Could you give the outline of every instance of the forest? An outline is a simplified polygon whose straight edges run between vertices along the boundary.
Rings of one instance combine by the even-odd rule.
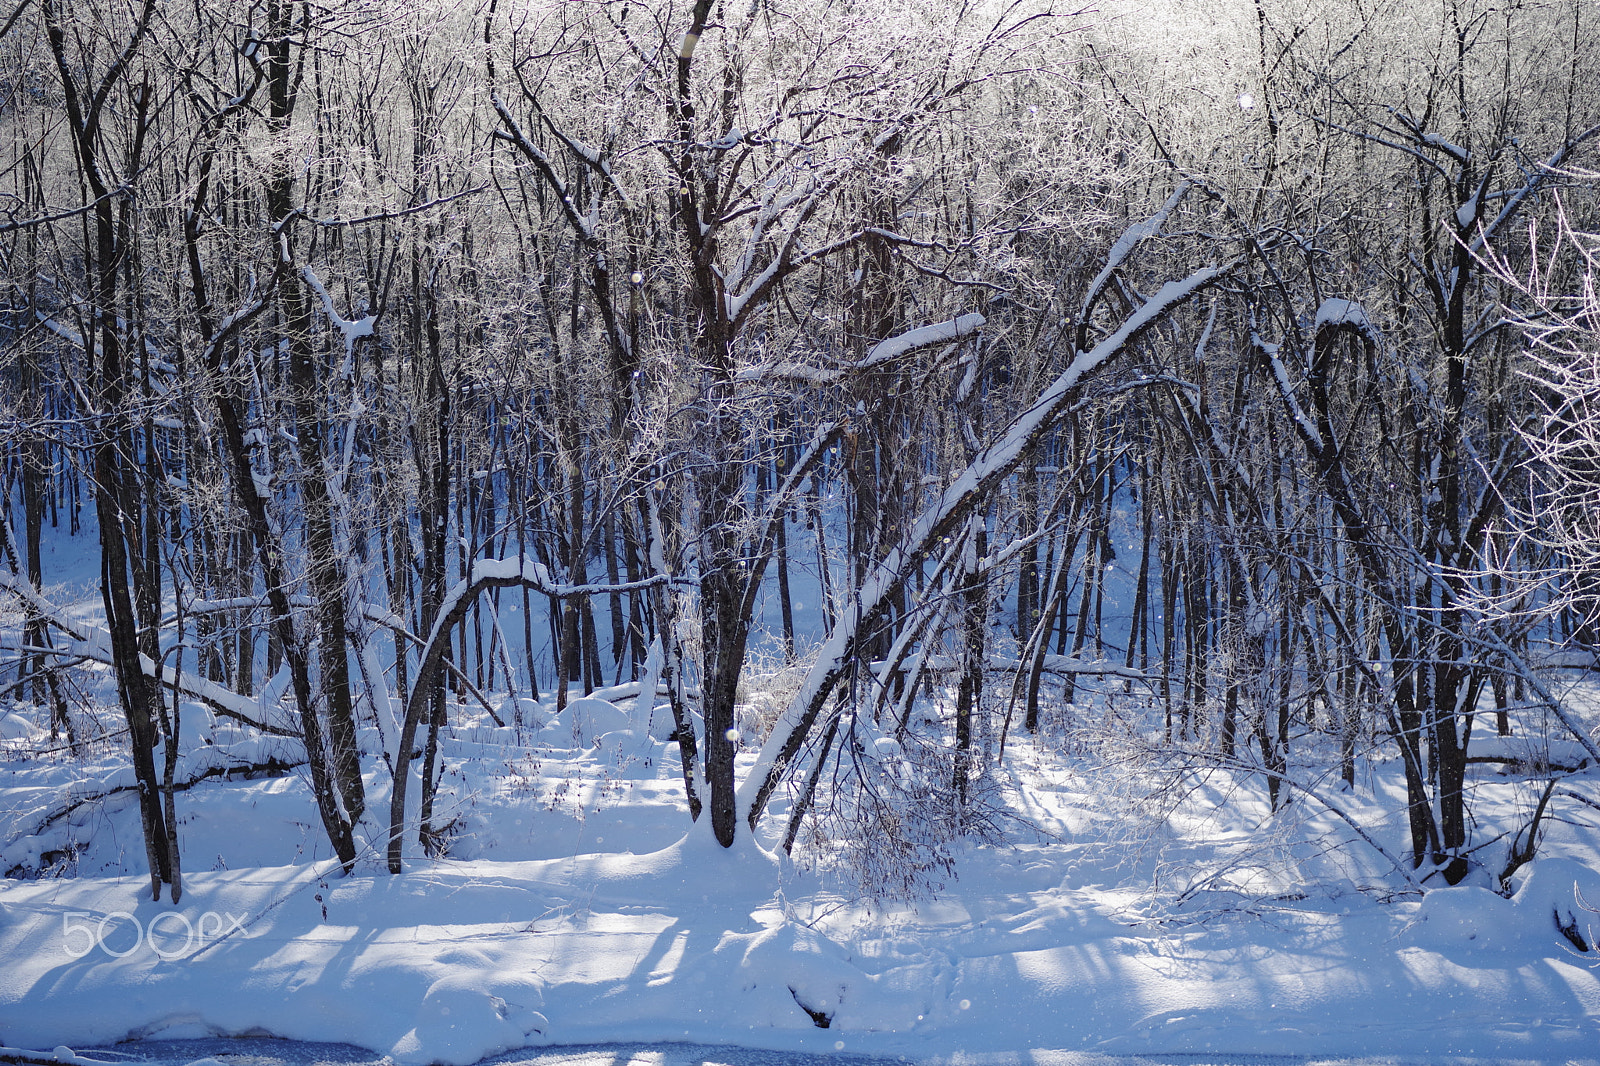
[[[1499,890],[1535,856],[1547,823],[1595,818],[1596,714],[1572,686],[1600,637],[1600,297],[1600,11],[1585,0],[1248,0],[1063,6],[1048,0],[419,0],[11,0],[0,25],[0,704],[33,722],[34,752],[119,751],[144,843],[131,870],[176,905],[184,889],[183,805],[202,779],[293,769],[307,782],[321,847],[348,873],[448,856],[462,823],[441,813],[452,732],[470,718],[516,738],[609,699],[670,752],[680,801],[724,848],[759,830],[783,852],[847,855],[873,893],[918,893],[962,841],[1003,836],[996,783],[1009,745],[1040,740],[1148,771],[1146,800],[1217,770],[1281,808],[1329,811],[1402,893],[1478,880]],[[200,714],[280,744],[258,763],[199,760],[179,741]],[[1474,808],[1476,774],[1514,774],[1529,801],[1514,832],[1488,833]],[[1380,819],[1348,800],[1381,764],[1401,789]],[[7,854],[7,877],[61,875],[65,847]],[[61,812],[6,827],[10,846]]]

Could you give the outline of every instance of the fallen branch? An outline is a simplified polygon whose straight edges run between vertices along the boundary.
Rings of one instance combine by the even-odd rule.
[[[24,576],[0,571],[0,590],[18,596],[35,612],[40,620],[70,638],[71,643],[61,648],[42,647],[36,651],[64,660],[88,661],[107,666],[113,666],[109,634],[103,628],[82,626],[72,623],[61,609],[44,598]],[[257,702],[191,671],[179,671],[172,667],[160,666],[141,654],[140,664],[144,674],[166,687],[200,702],[221,716],[233,719],[262,732],[288,738],[301,739],[298,731],[268,723],[255,716]]]
[[[217,777],[229,777],[238,775],[267,774],[279,775],[304,764],[304,759],[288,762],[273,758],[261,763],[238,764],[210,767],[184,780],[175,782],[171,787],[174,792],[188,791],[205,780]],[[18,834],[6,842],[6,846],[26,837],[38,835],[82,807],[102,802],[110,797],[127,792],[137,792],[141,786],[136,782],[76,796],[63,807],[44,817],[31,831]]]

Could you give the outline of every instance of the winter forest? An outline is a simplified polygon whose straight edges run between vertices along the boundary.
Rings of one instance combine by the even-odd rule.
[[[1600,621],[1600,10],[1587,0],[906,0],[9,0],[0,21],[0,952],[0,1044],[100,1043],[159,1032],[339,1039],[411,1062],[466,1062],[535,1042],[687,1038],[799,1048],[831,1026],[884,1053],[1106,1047],[1089,1020],[1037,1021],[1013,1042],[970,1002],[1067,995],[1088,945],[1186,945],[1168,991],[1106,1000],[1106,1017],[1158,1050],[1327,1051],[1328,1033],[1372,1016],[1350,1054],[1415,1049],[1382,1027],[1444,1008],[1387,1004],[1403,959],[1503,1012],[1448,1049],[1460,1054],[1593,1055],[1600,1030],[1600,689],[1591,678]],[[1267,1025],[1271,960],[1234,971],[1242,944],[1292,956],[1312,929],[1353,945],[1344,972],[1380,972],[1313,1048]],[[400,926],[432,945],[323,968],[319,937]],[[1226,981],[1257,987],[1259,1016],[1177,1012]],[[273,999],[301,978],[365,1020],[333,1021]],[[488,938],[463,963],[451,922]],[[986,908],[1013,937],[980,949]],[[525,961],[547,940],[564,976]]]

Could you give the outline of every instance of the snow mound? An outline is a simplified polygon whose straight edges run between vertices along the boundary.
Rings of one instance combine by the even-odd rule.
[[[1420,946],[1451,954],[1463,949],[1486,950],[1509,950],[1522,943],[1526,930],[1511,901],[1487,888],[1472,886],[1459,886],[1428,891],[1420,904],[1412,930],[1415,942]]]
[[[1511,951],[1544,953],[1568,945],[1570,950],[1592,951],[1600,942],[1600,873],[1570,859],[1549,858],[1530,864],[1521,874],[1516,892],[1508,899],[1484,887],[1461,886],[1431,890],[1423,898],[1410,931],[1417,946],[1454,956],[1464,951]]]
[[[631,716],[607,700],[585,696],[571,702],[561,714],[543,730],[541,738],[558,747],[591,748],[602,735],[609,733],[630,730],[634,724]]]
[[[1545,937],[1557,934],[1575,945],[1574,936],[1578,936],[1592,953],[1600,944],[1600,872],[1575,860],[1562,858],[1546,858],[1529,864],[1512,901],[1528,928]]]
[[[509,724],[520,721],[524,727],[536,731],[544,729],[551,722],[541,702],[525,697],[508,697],[499,704],[498,712],[500,719]]]
[[[754,1027],[803,1028],[810,1026],[857,1031],[902,1031],[911,1029],[927,1009],[907,994],[882,988],[878,979],[854,965],[845,949],[809,927],[787,922],[754,934],[725,933],[716,953],[726,955],[742,949],[737,969],[741,995],[746,1000],[744,1014]]]
[[[543,1004],[543,985],[535,978],[513,974],[500,974],[485,982],[483,974],[468,972],[451,973],[433,982],[414,1013],[415,1025],[388,1052],[398,1064],[465,1066],[492,1055],[528,1045],[548,1030],[547,1018],[535,1008]]]
[[[43,733],[41,729],[20,713],[0,713],[0,740],[31,740]]]

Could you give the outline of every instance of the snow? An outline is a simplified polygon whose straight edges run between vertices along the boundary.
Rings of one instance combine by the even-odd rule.
[[[819,385],[833,384],[861,371],[892,362],[915,350],[935,345],[948,343],[974,335],[986,324],[986,317],[980,313],[967,312],[948,320],[917,327],[877,343],[861,361],[829,367],[815,367],[792,361],[786,361],[770,366],[747,368],[738,374],[740,381],[759,381],[769,379],[782,379]],[[734,313],[744,305],[730,298],[730,313]]]
[[[1140,242],[1158,233],[1172,212],[1181,202],[1192,187],[1186,181],[1180,183],[1160,209],[1149,218],[1128,227],[1113,244],[1106,256],[1103,267],[1088,287],[1079,314],[1080,322],[1086,318],[1116,270],[1120,269]]]
[[[150,902],[137,875],[7,883],[0,895],[0,1032],[9,1046],[109,1043],[128,1034],[259,1032],[367,1047],[400,1063],[466,1063],[519,1046],[639,1040],[735,1043],[801,1051],[847,1050],[916,1060],[1048,1050],[1135,1054],[1453,1055],[1591,1061],[1600,1013],[1600,974],[1554,932],[1552,910],[1600,926],[1575,900],[1600,896],[1600,874],[1568,859],[1535,862],[1509,901],[1479,885],[1437,890],[1418,901],[1384,905],[1356,892],[1206,912],[1190,922],[1140,920],[1138,894],[1116,883],[1116,864],[1072,834],[969,851],[948,891],[917,906],[868,906],[822,890],[816,880],[746,839],[726,852],[699,828],[655,850],[633,851],[679,830],[646,822],[634,829],[624,810],[613,810],[572,854],[545,859],[417,862],[396,878],[369,869],[339,880],[330,861],[190,871],[182,909]],[[1066,831],[1071,806],[1054,802],[1071,784],[1058,777],[1029,802]],[[260,790],[240,790],[236,799],[188,808],[204,821],[263,801]],[[73,959],[89,927],[108,915],[105,944]]]
[[[1036,737],[1014,732],[993,780],[1006,815],[1001,839],[957,844],[944,885],[914,900],[870,899],[827,863],[793,861],[777,848],[784,806],[726,851],[687,818],[674,743],[640,733],[639,684],[572,699],[558,718],[552,700],[506,699],[505,729],[469,706],[453,709],[439,822],[455,826],[451,854],[428,860],[408,838],[405,874],[383,872],[384,828],[366,822],[356,873],[342,878],[319,832],[304,773],[294,770],[203,782],[177,797],[186,870],[182,906],[150,901],[132,794],[113,794],[19,837],[60,801],[132,783],[124,749],[101,742],[77,760],[45,754],[42,709],[11,705],[0,721],[0,810],[7,870],[73,851],[76,876],[0,881],[0,1044],[75,1062],[70,1050],[124,1039],[255,1033],[355,1045],[399,1064],[464,1064],[517,1048],[628,1042],[734,1044],[787,1052],[864,1054],[926,1063],[1110,1063],[1118,1058],[1314,1056],[1323,1061],[1598,1061],[1600,968],[1557,928],[1600,941],[1600,835],[1566,810],[1504,898],[1481,876],[1419,894],[1352,826],[1371,826],[1374,844],[1399,854],[1404,836],[1399,763],[1375,760],[1352,792],[1317,784],[1277,815],[1267,809],[1258,777],[1220,767],[1191,777],[1184,798],[1143,821],[1152,794],[1133,764],[1111,752],[1098,768],[1066,752],[1107,740],[1071,729],[1072,706]],[[187,703],[181,773],[290,740],[264,736]],[[1492,769],[1473,784],[1486,866],[1500,853],[1494,837],[1523,823],[1525,785]],[[866,758],[888,770],[914,755],[864,716],[856,723]],[[1110,694],[1124,682],[1106,663],[1051,661],[1079,672],[1080,700],[1099,666]],[[385,809],[387,771],[368,760],[369,805]],[[485,562],[473,576],[529,577],[525,561]],[[1482,752],[1525,753],[1524,742],[1485,737]],[[1585,753],[1574,741],[1548,755],[1577,762]],[[738,764],[749,777],[755,752],[743,749]]]
[[[589,697],[571,701],[559,719],[546,728],[559,736],[562,730],[570,735],[573,747],[586,748],[592,747],[605,735],[632,731],[634,723],[630,715],[607,700]]]
[[[1340,298],[1327,298],[1319,305],[1314,324],[1313,333],[1320,332],[1324,327],[1341,328],[1351,328],[1375,346],[1381,344],[1381,335],[1370,319],[1362,305],[1356,301]]]
[[[404,874],[385,873],[383,816],[392,787],[375,724],[362,725],[369,815],[355,872],[343,878],[323,836],[293,742],[208,711],[201,695],[283,723],[287,670],[245,700],[195,688],[183,702],[179,776],[278,759],[280,769],[209,778],[176,796],[186,889],[180,906],[150,901],[134,795],[125,741],[108,736],[73,757],[48,741],[48,709],[0,700],[0,874],[0,1019],[0,1044],[59,1062],[104,1063],[72,1051],[123,1039],[257,1033],[354,1045],[400,1066],[473,1063],[502,1051],[598,1044],[726,1045],[968,1066],[1105,1066],[1133,1061],[1600,1062],[1600,966],[1559,930],[1600,942],[1600,834],[1589,808],[1559,792],[1536,860],[1516,873],[1508,899],[1488,877],[1527,816],[1533,780],[1505,763],[1473,766],[1473,814],[1482,870],[1446,889],[1404,870],[1404,787],[1397,759],[1365,759],[1354,790],[1316,779],[1316,765],[1290,766],[1294,803],[1271,812],[1258,774],[1219,765],[1178,772],[1125,745],[1141,674],[1111,661],[1047,656],[1046,668],[1077,674],[1078,704],[1052,707],[1038,736],[1015,729],[987,782],[1002,817],[996,839],[952,844],[950,872],[915,899],[870,898],[821,844],[786,857],[779,846],[791,800],[780,791],[762,827],[724,851],[687,815],[676,746],[655,698],[667,667],[656,645],[644,681],[574,695],[558,717],[553,699],[494,693],[505,728],[471,704],[451,708],[437,821],[452,835],[449,855],[430,860],[407,835]],[[92,581],[40,591],[1,571],[0,582],[80,635],[78,652],[104,644]],[[1078,359],[1016,431],[1050,418],[1075,382],[1149,319],[1204,284],[1206,272],[1162,290],[1115,335]],[[755,779],[765,710],[786,708],[806,681],[795,671],[746,682],[739,775]],[[1517,720],[1510,739],[1474,731],[1474,753],[1576,766],[1589,754],[1578,739],[1536,743]],[[858,713],[861,758],[888,776],[911,765],[917,746]],[[479,560],[450,602],[485,580],[529,582],[546,591],[570,591],[534,559]],[[1002,467],[1019,441],[1008,435],[969,472],[966,484]],[[630,1052],[590,1053],[587,1066],[668,1061]],[[1018,661],[1002,650],[988,663],[1006,688]],[[1567,777],[1560,787],[1593,798],[1592,770]],[[11,640],[21,612],[2,606],[0,636]],[[252,606],[243,599],[190,605],[190,611]],[[1587,729],[1596,702],[1572,701]],[[98,719],[110,731],[120,716],[108,703]],[[648,553],[667,572],[658,539]]]
[[[373,313],[354,320],[345,319],[336,310],[333,299],[312,270],[308,267],[302,267],[299,272],[305,283],[317,297],[330,324],[341,334],[346,361],[341,366],[340,375],[347,378],[351,371],[351,363],[355,344],[359,339],[374,337],[377,318]]]
[[[863,366],[871,366],[894,360],[915,349],[939,343],[944,343],[967,336],[982,328],[986,320],[982,314],[973,312],[960,315],[948,321],[935,323],[916,328],[876,344],[863,362]]]
[[[901,541],[869,575],[857,594],[857,608],[843,617],[823,643],[804,683],[781,718],[738,791],[738,804],[745,817],[759,799],[764,780],[781,757],[787,740],[809,717],[814,718],[825,695],[855,644],[861,619],[872,617],[904,578],[910,565],[928,555],[937,536],[986,483],[1012,470],[1045,429],[1059,417],[1082,378],[1121,353],[1123,348],[1163,315],[1232,269],[1230,265],[1204,267],[1181,279],[1168,282],[1089,351],[1077,353],[1070,364],[1006,430],[993,444],[979,452],[962,472],[957,475],[932,504],[918,515]]]
[[[1585,143],[1600,136],[1600,123],[1569,136],[1565,144],[1531,170],[1522,186],[1504,194],[1502,208],[1492,222],[1482,225],[1468,244],[1469,250],[1475,254],[1481,253],[1488,242],[1496,237],[1504,224],[1516,217],[1524,202],[1538,192],[1548,178],[1561,172],[1573,154]]]
[[[1471,153],[1438,134],[1427,132],[1423,132],[1419,134],[1422,141],[1430,146],[1441,149],[1464,165],[1471,160]]]

